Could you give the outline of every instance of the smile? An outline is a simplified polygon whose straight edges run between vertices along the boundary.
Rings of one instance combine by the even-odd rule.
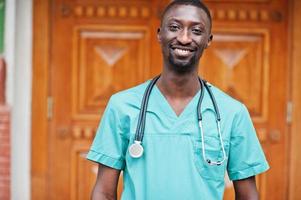
[[[177,56],[185,57],[191,55],[193,51],[188,49],[184,49],[177,48],[173,49],[173,50]]]

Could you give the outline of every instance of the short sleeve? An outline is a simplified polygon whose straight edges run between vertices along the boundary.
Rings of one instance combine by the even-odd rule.
[[[107,166],[116,169],[121,170],[124,168],[125,164],[126,141],[122,135],[122,127],[119,116],[118,107],[116,103],[112,97],[111,98],[106,108],[102,117],[101,122],[98,128],[93,142],[90,150],[87,155],[87,159]]]
[[[243,104],[240,110],[234,118],[232,128],[230,141],[229,154],[228,164],[227,169],[230,180],[238,180],[247,178],[264,172],[270,168],[267,162],[261,146],[257,137],[256,132],[247,109]]]

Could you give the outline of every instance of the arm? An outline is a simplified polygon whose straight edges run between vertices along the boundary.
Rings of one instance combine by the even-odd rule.
[[[259,199],[257,189],[256,187],[255,176],[251,176],[251,177],[245,179],[233,181],[235,193],[235,200],[257,200]]]
[[[106,166],[101,164],[99,164],[98,168],[98,172],[96,182],[92,192],[92,195],[91,200],[116,200],[117,198],[117,186],[120,173],[120,171]]]

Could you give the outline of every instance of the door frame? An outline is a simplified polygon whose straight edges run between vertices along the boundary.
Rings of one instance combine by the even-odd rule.
[[[51,12],[51,0],[33,0],[33,52],[32,85],[32,112],[31,157],[31,199],[47,199],[48,177],[49,142],[48,137],[48,125],[49,127],[48,112],[49,83],[50,57],[50,44]],[[287,70],[290,77],[288,78],[289,100],[294,106],[292,113],[292,123],[288,130],[289,136],[289,171],[289,181],[287,196],[292,200],[301,197],[301,190],[297,180],[301,179],[301,172],[298,168],[301,164],[301,153],[298,141],[301,141],[301,135],[299,131],[301,128],[300,120],[301,122],[301,111],[301,79],[299,79],[301,72],[301,60],[299,59],[301,55],[301,28],[297,24],[297,20],[301,15],[298,11],[297,7],[301,9],[301,3],[296,0],[291,0],[289,8],[290,17],[289,30],[290,36],[288,44],[291,50],[295,41],[299,41],[299,45],[294,45],[294,51],[290,50],[288,53],[288,60],[289,66]]]
[[[49,72],[50,66],[49,64],[50,58],[49,54],[50,50],[50,38],[51,0],[33,0],[33,47],[32,90],[32,121],[31,128],[32,126],[31,149],[31,199],[47,199],[48,177],[48,160],[49,156],[48,151],[49,147],[48,136],[48,106],[47,104],[49,92]]]
[[[288,132],[290,136],[289,141],[289,159],[288,192],[288,200],[301,199],[301,187],[299,182],[297,181],[301,179],[301,173],[299,168],[301,165],[301,150],[300,146],[301,136],[300,132],[301,128],[301,123],[300,125],[301,117],[301,78],[300,80],[301,72],[301,59],[300,61],[301,53],[301,29],[300,25],[297,20],[301,18],[300,8],[301,10],[301,2],[297,0],[293,0],[289,2],[289,14],[290,12],[289,21],[289,54],[288,58],[289,74],[288,81],[289,79],[289,100],[292,104],[291,123]]]

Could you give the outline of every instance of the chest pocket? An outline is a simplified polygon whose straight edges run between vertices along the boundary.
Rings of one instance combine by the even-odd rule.
[[[197,169],[199,173],[203,178],[211,180],[222,181],[224,180],[225,173],[227,162],[227,157],[226,159],[221,165],[210,165],[204,160],[202,151],[202,142],[199,140],[194,140],[194,161]],[[205,148],[206,158],[209,159],[213,161],[221,161],[223,158],[223,153],[222,151],[220,142],[218,137],[215,137],[205,136]],[[223,142],[226,153],[226,157],[227,155],[227,151],[229,144],[224,140]]]

